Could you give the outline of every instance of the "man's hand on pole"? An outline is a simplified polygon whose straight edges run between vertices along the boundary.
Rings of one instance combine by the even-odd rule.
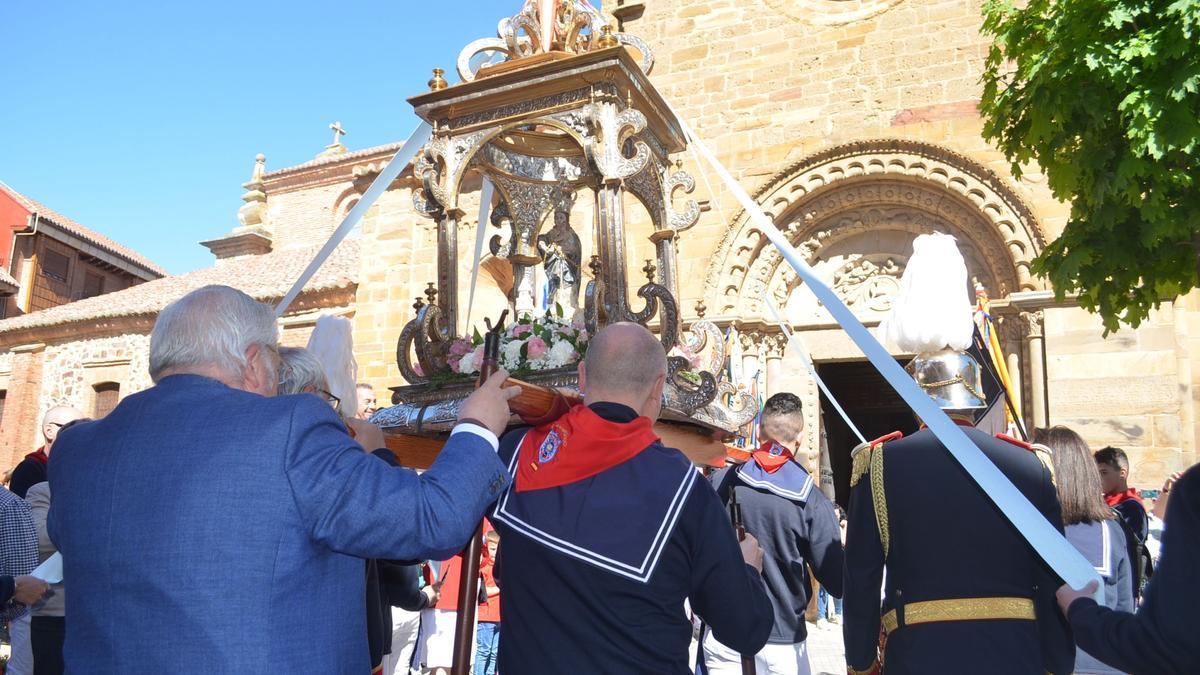
[[[763,564],[764,553],[757,540],[753,535],[746,534],[744,539],[739,542],[742,554],[746,563],[754,568],[761,573]]]
[[[507,370],[500,369],[490,377],[465,400],[459,412],[459,421],[471,420],[480,423],[499,437],[507,428],[511,415],[507,402],[521,393],[521,387],[501,387],[508,378]]]
[[[1099,587],[1098,582],[1093,580],[1080,590],[1076,590],[1065,584],[1060,587],[1056,594],[1061,611],[1066,616],[1072,603],[1081,598],[1095,598]]]

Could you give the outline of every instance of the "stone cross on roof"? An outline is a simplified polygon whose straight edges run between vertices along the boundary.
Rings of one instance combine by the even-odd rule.
[[[340,124],[340,121],[336,121],[328,126],[334,132],[333,141],[330,146],[335,146],[340,145],[340,137],[347,133]]]

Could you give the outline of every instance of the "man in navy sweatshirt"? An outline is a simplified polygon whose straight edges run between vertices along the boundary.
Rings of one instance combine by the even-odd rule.
[[[814,484],[813,478],[794,458],[804,430],[801,400],[792,393],[780,393],[768,398],[761,414],[760,433],[765,441],[745,464],[716,472],[711,479],[722,501],[727,503],[734,494],[741,508],[746,531],[757,538],[764,550],[763,574],[774,611],[774,625],[766,646],[755,655],[758,674],[808,675],[810,668],[806,645],[807,632],[804,616],[812,592],[807,562],[822,585],[837,598],[843,594],[843,554],[838,517],[830,500]],[[740,675],[741,669],[740,654],[708,634],[704,642],[704,660],[710,675]]]
[[[505,597],[501,628],[500,673],[545,674],[627,673],[688,674],[692,625],[683,607],[686,599],[725,644],[753,654],[765,644],[772,627],[772,609],[760,573],[763,553],[751,536],[739,545],[724,507],[709,484],[678,450],[665,447],[651,430],[660,410],[666,371],[665,348],[643,326],[620,322],[602,329],[591,341],[578,375],[585,402],[550,424],[508,432],[501,440],[500,455],[516,482],[499,498],[492,519],[501,535],[498,581]]]

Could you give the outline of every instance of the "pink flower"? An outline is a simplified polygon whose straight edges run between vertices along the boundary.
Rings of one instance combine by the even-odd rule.
[[[465,340],[456,340],[452,342],[448,353],[452,356],[456,356],[460,357],[471,351],[471,346],[469,342]]]
[[[424,373],[422,368],[419,363],[417,364],[413,364],[413,369],[416,375],[423,377]]]
[[[519,324],[514,326],[512,330],[512,336],[516,338],[520,337],[531,332],[532,332],[532,327],[527,324]]]
[[[541,358],[547,351],[547,346],[544,340],[540,337],[534,336],[529,339],[526,343],[527,353],[527,357],[532,360]]]

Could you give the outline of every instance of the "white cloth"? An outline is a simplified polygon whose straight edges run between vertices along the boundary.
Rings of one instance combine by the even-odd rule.
[[[453,659],[454,634],[457,612],[452,610],[443,610],[435,609],[425,611],[421,629],[423,635],[422,642],[423,664],[429,668],[451,668]],[[471,663],[474,664],[475,644],[475,637],[474,630],[471,639]]]
[[[453,429],[450,436],[460,433],[472,433],[486,440],[491,446],[494,452],[498,451],[498,438],[493,432],[486,428],[472,423],[459,423]]]
[[[407,611],[397,607],[392,608],[393,623],[391,653],[385,656],[384,675],[409,675],[417,670],[410,668],[413,664],[413,657],[419,634],[421,623],[421,613]]]
[[[757,675],[811,675],[811,671],[806,642],[794,644],[767,644],[755,657]],[[741,675],[741,655],[716,640],[708,630],[703,642],[705,663],[710,675]]]
[[[27,613],[18,619],[12,620],[9,624],[9,632],[12,652],[5,671],[7,675],[32,675],[34,671],[31,641],[31,615]]]

